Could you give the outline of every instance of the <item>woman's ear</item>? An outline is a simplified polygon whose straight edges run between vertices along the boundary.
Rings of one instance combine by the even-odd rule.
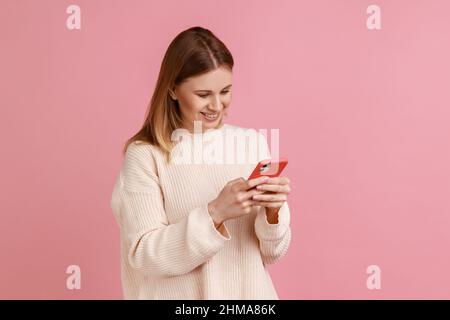
[[[173,90],[171,89],[169,89],[169,93],[171,97],[173,100],[177,100],[176,96]]]

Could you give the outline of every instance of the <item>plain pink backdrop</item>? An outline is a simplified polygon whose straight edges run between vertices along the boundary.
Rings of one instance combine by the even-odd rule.
[[[281,299],[345,299],[450,298],[450,87],[450,1],[399,1],[329,0],[293,1],[208,1],[6,0],[0,3],[1,176],[0,273],[0,298],[50,299],[121,299],[119,233],[109,205],[113,184],[122,161],[121,151],[125,140],[140,129],[166,47],[179,32],[196,25],[208,28],[224,41],[234,55],[233,99],[227,123],[258,129],[280,129],[281,153],[291,160],[285,174],[291,178],[293,191],[289,197],[292,217],[293,238],[288,254],[269,270]],[[73,264],[81,266],[81,290],[66,290],[66,267]],[[380,5],[382,29],[370,31],[366,26],[366,8],[372,4]],[[81,6],[81,30],[68,30],[66,9],[71,3]],[[368,290],[366,268],[374,264],[381,268],[381,290]]]

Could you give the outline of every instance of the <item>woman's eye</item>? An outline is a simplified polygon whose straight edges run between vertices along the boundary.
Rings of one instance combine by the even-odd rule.
[[[197,95],[202,98],[206,98],[209,94],[206,94],[202,95]],[[229,92],[229,90],[227,91],[223,91],[222,94],[225,94]]]

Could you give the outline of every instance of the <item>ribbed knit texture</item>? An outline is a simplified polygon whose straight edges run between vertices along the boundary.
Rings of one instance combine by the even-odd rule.
[[[216,229],[208,211],[207,204],[216,197],[228,181],[241,177],[247,179],[258,160],[271,158],[265,137],[254,130],[261,137],[259,146],[262,156],[257,156],[254,162],[250,161],[240,164],[166,164],[163,153],[156,146],[135,142],[129,145],[114,187],[110,204],[120,229],[121,245],[121,277],[124,299],[279,299],[269,274],[265,266],[277,262],[287,251],[291,239],[290,214],[287,202],[280,208],[278,224],[268,224],[264,207],[255,206],[250,214],[225,222],[222,228],[224,235]],[[203,133],[203,147],[207,147],[216,142],[218,136],[237,129],[245,129],[226,124],[220,128]],[[245,151],[253,150],[246,145]]]

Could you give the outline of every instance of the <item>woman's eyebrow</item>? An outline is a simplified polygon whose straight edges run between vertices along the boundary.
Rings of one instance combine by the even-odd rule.
[[[213,92],[210,90],[196,90],[193,92]],[[231,87],[233,85],[231,84],[228,85],[221,90],[221,91]]]

